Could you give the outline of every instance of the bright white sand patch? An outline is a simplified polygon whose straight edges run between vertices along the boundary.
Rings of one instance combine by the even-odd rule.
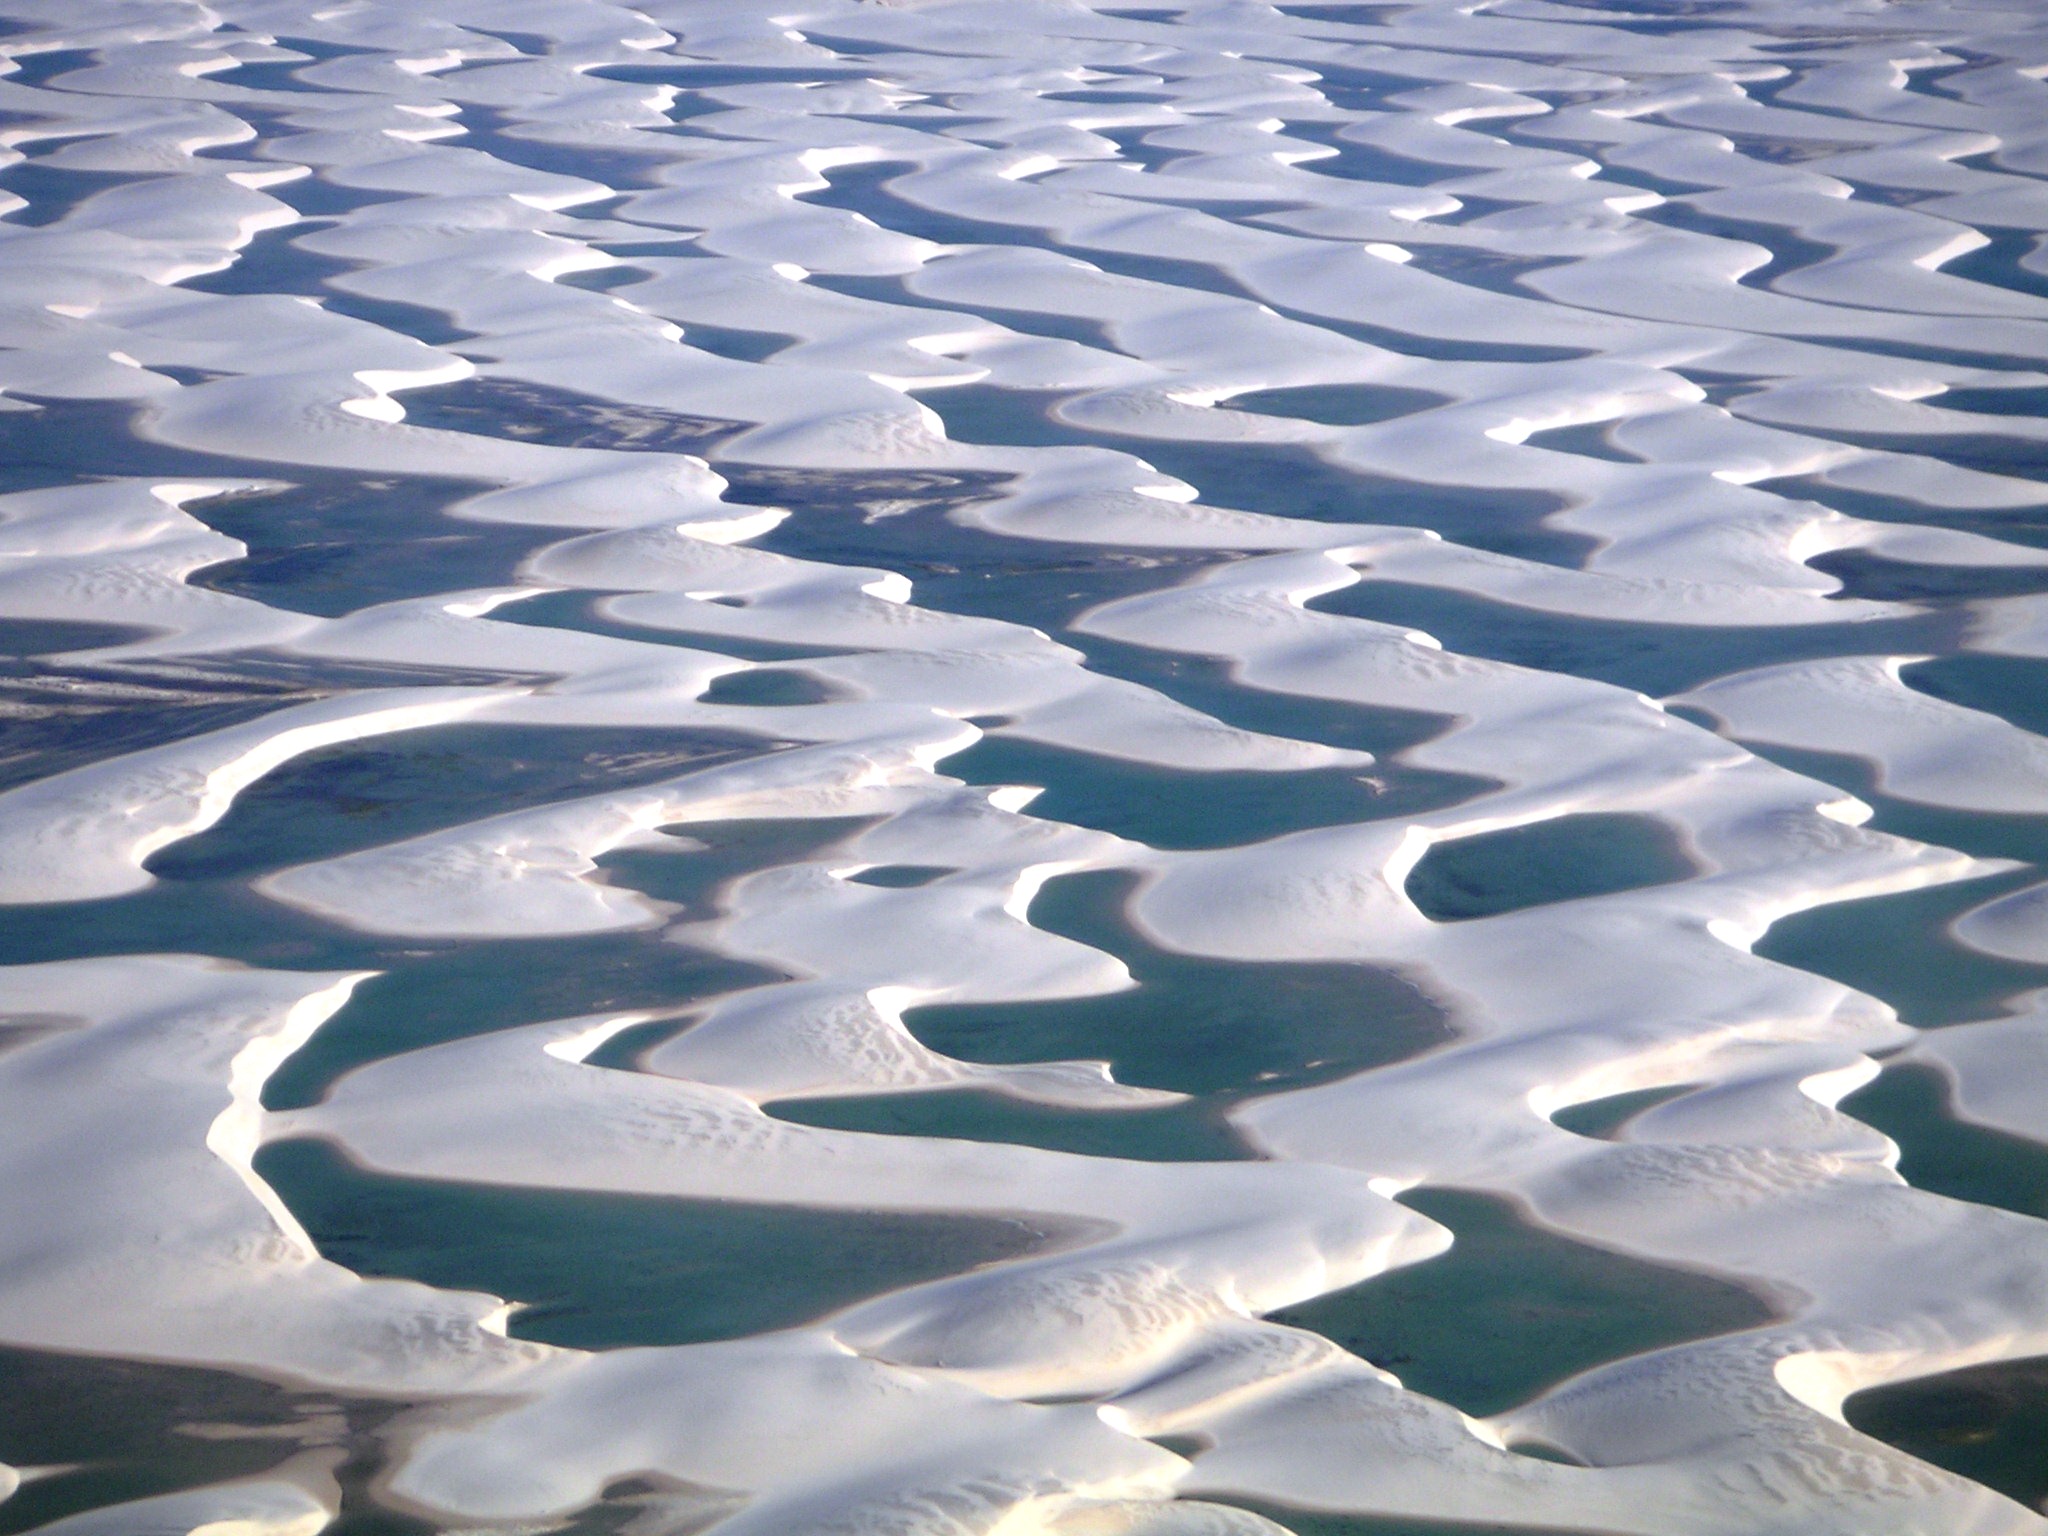
[[[0,40],[0,471],[0,916],[0,1344],[238,1371],[407,1405],[370,1492],[455,1531],[614,1523],[742,1536],[1275,1536],[1237,1503],[1636,1536],[2039,1536],[2048,1518],[1847,1427],[1858,1389],[2048,1350],[2048,1252],[2037,1220],[1907,1185],[1915,1157],[1853,1116],[1891,1051],[1944,1073],[1961,1120],[2043,1142],[2048,883],[1960,886],[2038,859],[2048,764],[2038,725],[2048,321],[2042,18],[2027,7],[1405,5],[1156,7],[1011,0],[274,4],[24,0]],[[758,1337],[580,1352],[516,1340],[528,1297],[351,1273],[258,1172],[267,1141],[319,1134],[376,1175],[516,1191],[1035,1223],[1030,1247]],[[1751,1286],[1769,1305],[1756,1328],[1611,1356],[1484,1421],[1319,1336],[1263,1316],[1442,1253],[1448,1233],[1391,1197],[1422,1185],[1497,1194],[1551,1235]],[[1304,1057],[1207,1093],[1145,1086],[1112,1039],[1039,1050],[1028,1022],[1169,995],[1172,967],[1250,987],[1218,1034],[1199,987],[1142,1022],[1191,1071],[1270,1046],[1332,976],[1412,988],[1442,1027],[1405,1059],[1340,1054],[1395,1028],[1368,1003],[1331,1002]],[[1776,925],[1839,902],[1925,900],[1933,949],[2013,982],[1973,1023],[1922,1032]],[[313,1536],[341,1507],[331,1446],[252,1477],[86,1512],[51,1531]],[[216,881],[144,868],[265,784],[262,814],[332,820],[335,836]],[[426,766],[395,808],[332,750],[403,732]],[[301,1109],[266,1111],[265,1087],[335,1044],[348,1065]],[[853,1101],[869,1131],[778,1117],[778,1100]],[[982,1032],[932,1044],[918,1010],[961,1005]],[[335,1243],[374,1270],[381,1230],[368,1207]],[[1128,905],[1075,918],[1073,892],[1122,876]],[[743,978],[676,995],[685,952]],[[655,759],[683,731],[718,740],[718,762]],[[1607,1134],[1574,1115],[1656,1089]],[[934,1098],[993,1109],[918,1135]],[[495,730],[481,765],[436,730]],[[1959,702],[1907,667],[1955,661]]]

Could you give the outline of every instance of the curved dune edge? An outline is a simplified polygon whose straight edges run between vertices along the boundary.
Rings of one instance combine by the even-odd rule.
[[[1849,1429],[1841,1403],[1862,1388],[2048,1350],[2048,1255],[2037,1220],[1907,1184],[1898,1145],[1837,1107],[1897,1052],[1944,1075],[1960,1121],[2045,1142],[2029,967],[2048,966],[2048,886],[2020,879],[2048,776],[2017,672],[1958,703],[1913,670],[1925,656],[2021,667],[2042,657],[2043,96],[2035,15],[1751,3],[1695,20],[1572,9],[925,3],[246,6],[22,3],[0,48],[11,191],[0,215],[0,431],[30,446],[0,503],[0,609],[41,687],[21,721],[86,720],[0,790],[0,913],[27,937],[0,975],[0,1344],[236,1372],[400,1405],[370,1497],[449,1528],[549,1526],[627,1500],[678,1529],[1252,1536],[1283,1527],[1237,1505],[1663,1536],[2043,1532],[2048,1519]],[[313,1135],[377,1173],[493,1187],[1033,1220],[1033,1250],[749,1339],[585,1353],[513,1338],[518,1298],[359,1275],[326,1257],[256,1168],[265,1142]],[[1020,1061],[954,1057],[918,1036],[920,1008],[1081,1005],[1133,989],[1119,938],[1192,962],[1356,968],[1407,980],[1443,1018],[1439,1043],[1381,1066],[1217,1098],[1254,1159],[1169,1162],[795,1124],[764,1104],[971,1090],[1047,1113],[1108,1117],[1203,1107],[1085,1051]],[[1488,1192],[1561,1238],[1750,1286],[1771,1321],[1609,1361],[1485,1420],[1270,1314],[1442,1254],[1451,1234],[1394,1198],[1417,1185]],[[362,1026],[350,996],[429,957],[524,943],[702,951],[747,977],[712,995],[384,1040],[291,1110],[264,1109],[266,1087]],[[1920,1031],[1885,999],[1756,953],[1788,918],[1922,893],[1954,896],[1938,940],[2015,981],[1981,1020]],[[1682,876],[1433,919],[1410,891],[1433,850],[1623,817],[1676,852]],[[290,1444],[275,1471],[85,1513],[48,1529],[316,1532],[341,1508],[334,1447]],[[264,863],[237,815],[320,818],[327,775],[378,751],[454,763],[403,828]],[[464,750],[497,730],[581,754],[606,731],[715,735],[722,755],[503,802]],[[1128,877],[1127,935],[1054,931],[1063,880]],[[816,834],[736,861],[707,896],[687,876],[751,825]],[[1677,1090],[1595,1138],[1552,1118],[1617,1095]],[[171,858],[226,844],[250,862],[212,889]],[[136,738],[89,729],[142,698]],[[605,1045],[674,1025],[621,1061]]]

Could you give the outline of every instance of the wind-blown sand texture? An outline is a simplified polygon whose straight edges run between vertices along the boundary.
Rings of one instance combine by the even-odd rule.
[[[2048,1353],[2048,1187],[2014,1192],[2048,1116],[2048,12],[2018,0],[648,0],[0,0],[0,1363],[0,1529],[74,1533],[627,1532],[748,1536],[1252,1536],[1500,1530],[1621,1536],[2011,1536],[2048,1530],[2023,1480],[1966,1477],[1853,1428],[1856,1392]],[[1942,1172],[1921,1137],[2002,1137],[2005,1183]],[[1879,1112],[1914,1072],[1946,1102],[1915,1120]]]

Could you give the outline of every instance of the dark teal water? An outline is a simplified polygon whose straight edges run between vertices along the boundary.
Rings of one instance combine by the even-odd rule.
[[[376,1504],[370,1485],[390,1460],[381,1436],[399,1412],[399,1405],[279,1385],[224,1371],[0,1347],[0,1460],[19,1467],[54,1467],[56,1472],[29,1481],[0,1505],[0,1533],[11,1536],[87,1510],[266,1472],[307,1448],[332,1447],[340,1454],[341,1515],[330,1536],[428,1536],[436,1527]]]
[[[1839,1110],[1891,1137],[1900,1146],[1899,1172],[1914,1187],[1959,1200],[1992,1206],[2027,1216],[2048,1218],[2048,1146],[1956,1117],[1947,1077],[1936,1069],[1908,1061],[1889,1064],[1876,1079],[1840,1102]]]
[[[1724,1279],[1644,1261],[1547,1231],[1498,1198],[1452,1189],[1417,1189],[1400,1196],[1402,1202],[1452,1230],[1455,1242],[1444,1255],[1271,1314],[1271,1320],[1319,1333],[1401,1378],[1403,1384],[1480,1417],[1502,1412],[1583,1371],[1650,1350],[1763,1325],[1776,1315],[1761,1297]]]
[[[1990,957],[1963,945],[1948,932],[1948,925],[1969,909],[2039,877],[2030,870],[2013,874],[1833,904],[1782,918],[1754,948],[1759,956],[1826,976],[1874,995],[1896,1008],[1904,1021],[1927,1028],[1998,1015],[2013,995],[2048,983],[2048,967]]]
[[[1936,612],[1909,618],[1765,628],[1640,623],[1553,614],[1455,591],[1368,576],[1359,583],[1310,599],[1308,608],[1427,631],[1451,651],[1604,682],[1659,698],[1764,664],[1832,656],[1937,652],[1951,648],[1963,624],[1960,617]]]
[[[520,1303],[508,1324],[512,1336],[578,1349],[681,1345],[741,1337],[807,1323],[870,1297],[1026,1254],[1056,1236],[1043,1221],[832,1210],[794,1206],[507,1187],[389,1176],[360,1169],[324,1141],[272,1142],[257,1155],[256,1169],[298,1216],[322,1255],[362,1275],[413,1279],[442,1288],[484,1291]]]
[[[2048,1499],[2048,1359],[2038,1358],[1976,1367],[1858,1393],[1846,1400],[1843,1413],[1853,1427],[1955,1473],[1987,1485],[2037,1511]]]
[[[1113,871],[1065,876],[1047,883],[1029,909],[1032,925],[1112,953],[1128,966],[1138,986],[1100,997],[1008,1004],[942,1005],[911,1009],[904,1022],[921,1041],[944,1054],[981,1062],[1034,1062],[1082,1058],[1107,1059],[1119,1082],[1229,1099],[1325,1081],[1418,1054],[1451,1036],[1445,1013],[1415,981],[1390,971],[1354,965],[1279,962],[1237,963],[1176,954],[1145,941],[1122,916],[1129,880]]]
[[[1587,1138],[1614,1140],[1633,1118],[1689,1091],[1692,1084],[1630,1091],[1583,1102],[1555,1111],[1549,1118],[1562,1129]]]
[[[621,1072],[713,997],[782,978],[648,933],[465,944],[359,936],[253,896],[260,873],[515,808],[652,782],[777,745],[711,733],[453,726],[313,753],[258,784],[217,827],[152,859],[160,886],[125,899],[0,910],[0,961],[175,950],[292,969],[380,969],[265,1090],[273,1108],[313,1104],[350,1068],[432,1044],[577,1014],[641,1008],[659,1016],[591,1058]],[[1010,482],[986,471],[796,469],[729,458],[743,423],[487,376],[405,395],[412,424],[556,447],[709,455],[741,503],[794,509],[759,548],[907,573],[927,606],[1040,626],[1105,675],[1143,684],[1234,725],[1373,752],[1372,768],[1272,774],[1159,770],[994,734],[943,767],[970,782],[1043,784],[1033,813],[1186,851],[1443,810],[1488,792],[1491,780],[1416,769],[1403,755],[1451,725],[1443,715],[1342,705],[1246,687],[1221,662],[1096,639],[1073,628],[1091,606],[1188,580],[1243,555],[1036,543],[975,531],[963,519]],[[598,1348],[728,1337],[805,1320],[884,1289],[1018,1255],[1046,1237],[1034,1224],[465,1186],[368,1174],[317,1142],[273,1145],[260,1164],[329,1254],[360,1269],[518,1296],[525,1336]],[[1424,978],[1359,966],[1206,962],[1146,942],[1126,916],[1129,879],[1112,871],[1053,881],[1031,908],[1034,923],[1122,957],[1140,985],[1104,999],[913,1010],[909,1027],[934,1047],[989,1063],[1106,1056],[1123,1079],[1192,1093],[1189,1103],[1129,1112],[1058,1109],[972,1089],[775,1103],[780,1119],[878,1134],[953,1137],[1159,1161],[1245,1158],[1224,1116],[1242,1100],[1406,1059],[1451,1038],[1449,1010]],[[1601,1362],[1765,1320],[1748,1290],[1563,1239],[1495,1200],[1431,1189],[1407,1198],[1457,1233],[1449,1255],[1284,1312],[1470,1412],[1493,1412]],[[450,476],[352,474],[269,465],[159,446],[127,405],[54,401],[0,416],[0,487],[10,490],[112,477],[252,476],[288,484],[194,504],[194,516],[249,546],[192,584],[315,616],[510,580],[557,531],[470,523],[449,510],[487,485]],[[1905,672],[1910,687],[2048,732],[2048,663],[1958,654],[1972,602],[2048,590],[2029,568],[1953,570],[1841,549],[1813,560],[1851,596],[1916,605],[1912,617],[1743,631],[1572,619],[1372,576],[1315,608],[1430,631],[1455,650],[1663,695],[1743,668],[1808,656],[1936,652]],[[0,1351],[0,1461],[81,1463],[0,1504],[0,1536],[82,1508],[258,1470],[323,1436],[345,1449],[342,1536],[415,1536],[426,1528],[373,1503],[387,1405],[366,1408],[217,1373]],[[1446,486],[1356,472],[1298,446],[1170,442],[1075,426],[1067,394],[965,386],[924,391],[956,442],[1116,447],[1196,486],[1206,501],[1338,526],[1424,526],[1472,547],[1574,569],[1595,541],[1550,525],[1571,495]],[[0,787],[349,689],[492,680],[466,669],[356,669],[243,653],[177,669],[54,658],[126,637],[119,628],[0,621]],[[1868,799],[1879,829],[2032,866],[2008,877],[1821,908],[1777,923],[1759,953],[1866,989],[1928,1027],[1994,1014],[2048,971],[1973,954],[1946,932],[1956,915],[2048,867],[2044,819],[1935,811],[1876,793],[1867,763],[1772,750],[1765,755]],[[843,57],[784,67],[663,56],[593,69],[595,79],[676,87],[662,149],[565,145],[545,121],[463,96],[464,143],[510,164],[596,177],[631,193],[678,180],[703,139],[749,132],[750,87],[845,83],[917,65],[914,49],[813,32]],[[1693,869],[1677,839],[1647,818],[1592,813],[1436,846],[1411,875],[1409,894],[1436,921],[1462,921],[1682,879]],[[2048,1494],[2048,1368],[2033,1360],[1858,1396],[1851,1419],[1896,1445],[2033,1502]],[[356,264],[303,249],[314,229],[402,198],[317,175],[272,191],[306,220],[257,235],[229,267],[182,283],[195,296],[290,294],[488,364],[490,344],[437,307],[347,292]],[[1843,1106],[1901,1143],[1903,1173],[1923,1190],[2048,1216],[2048,1149],[1956,1120],[1938,1077],[1897,1063]],[[703,920],[748,872],[820,855],[864,825],[852,820],[725,824],[602,859],[603,877]],[[603,593],[556,593],[500,610],[499,620],[696,646],[773,665],[718,681],[706,701],[743,708],[826,703],[847,695],[804,664],[827,649],[650,629],[603,613]],[[835,169],[805,201],[941,240],[1059,247],[1054,234],[974,216],[938,178],[902,160]],[[1090,115],[1133,173],[1169,180],[1190,152],[1153,141],[1182,80],[1143,48],[1117,43],[1106,79],[1042,93]],[[1758,289],[1829,254],[1789,228],[1704,213],[1612,145],[1569,144],[1537,117],[1486,131],[1605,158],[1604,180],[1672,194],[1647,220],[1766,248]],[[1941,442],[1833,434],[2039,479],[2044,457],[2004,423],[2042,413],[2038,384],[1954,389],[1939,403],[1980,423]],[[1525,215],[1525,204],[1460,191],[1464,207],[1416,245],[1416,272],[1510,294],[1550,260],[1464,245]],[[1449,396],[1405,385],[1329,384],[1242,394],[1223,409],[1348,429],[1431,412]],[[238,66],[218,82],[281,95],[232,107],[287,157],[330,66],[376,50],[286,37],[307,60]],[[1574,347],[1421,334],[1399,310],[1348,323],[1276,308],[1402,356],[1536,368],[1592,354]],[[1300,173],[1366,185],[1429,187],[1491,161],[1409,160],[1339,123],[1289,120],[1284,134],[1337,150]],[[562,281],[624,298],[666,258],[697,254],[682,231],[623,238],[631,195],[566,215],[631,266]],[[1133,256],[1109,227],[1080,253],[1105,272],[1187,289],[1204,304],[1246,291],[1205,249]],[[38,139],[0,184],[32,200],[5,222],[32,231],[133,177],[55,168]],[[1340,113],[1378,113],[1439,75],[1320,60],[1318,87]],[[1273,1510],[1297,1536],[1494,1536],[1495,1527]],[[743,364],[775,358],[796,338],[765,311],[758,327],[689,325],[685,344]],[[996,144],[1002,126],[938,97],[860,121]],[[1928,509],[1812,477],[1765,486],[1887,522],[1935,522]],[[1574,1135],[1610,1139],[1684,1086],[1609,1096],[1555,1116]],[[2035,293],[2024,231],[2002,230],[1949,274]],[[983,304],[1022,333],[1117,351],[1118,323]],[[1644,3],[1588,21],[1648,38],[1726,25],[1725,17]],[[2027,510],[1939,513],[1942,525],[2048,547],[2048,516]],[[1289,204],[1257,192],[1180,199],[1237,228],[1270,228]],[[1794,142],[1735,135],[1739,156],[1793,166],[1842,147],[1826,123]],[[1531,446],[1618,464],[1635,458],[1601,425],[1537,433]],[[817,287],[958,314],[893,277],[835,277]],[[1870,338],[1852,349],[2015,369],[2027,360]],[[92,51],[24,55],[10,88],[65,82]],[[1284,6],[1314,26],[1398,22],[1381,7]],[[572,1529],[615,1531],[641,1513],[629,1483]],[[1803,35],[1774,50],[1794,66],[1758,100],[1798,83],[1829,40]],[[1771,377],[1700,373],[1716,403],[1739,409]],[[861,883],[906,889],[947,876],[941,863],[871,868]],[[491,33],[532,57],[575,52],[534,32]],[[220,374],[164,363],[165,377],[202,391]],[[1858,182],[1859,197],[1906,204],[1905,193]],[[256,148],[231,144],[207,158],[246,164]]]
[[[459,431],[550,446],[700,455],[743,429],[744,423],[634,406],[528,381],[485,376],[474,377],[405,393],[406,422],[414,426]],[[550,539],[562,537],[556,529]]]
[[[776,744],[727,732],[639,727],[593,729],[458,723],[344,743],[292,760],[240,794],[226,816],[212,828],[154,855],[147,867],[168,880],[239,877],[397,842],[473,819],[479,795],[503,813],[659,783],[696,770],[761,754]]]
[[[1652,818],[1614,813],[1586,813],[1564,816],[1520,827],[1432,844],[1406,880],[1406,892],[1424,914],[1437,921],[1462,921],[1543,905],[1650,887],[1686,879],[1699,871],[1676,830]]]
[[[1033,816],[1096,828],[1161,849],[1196,849],[1241,845],[1308,829],[1379,819],[1381,798],[1367,770],[1351,768],[1295,771],[1179,771],[1012,738],[986,736],[969,749],[946,758],[941,771],[979,785],[1026,784],[1046,787],[1029,809]]]

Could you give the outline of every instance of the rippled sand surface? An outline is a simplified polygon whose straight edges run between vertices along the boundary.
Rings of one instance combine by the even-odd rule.
[[[2019,1536],[2048,1530],[2048,351],[2048,12],[2023,0],[651,0],[0,0],[0,1531],[89,1536],[541,1536]]]

